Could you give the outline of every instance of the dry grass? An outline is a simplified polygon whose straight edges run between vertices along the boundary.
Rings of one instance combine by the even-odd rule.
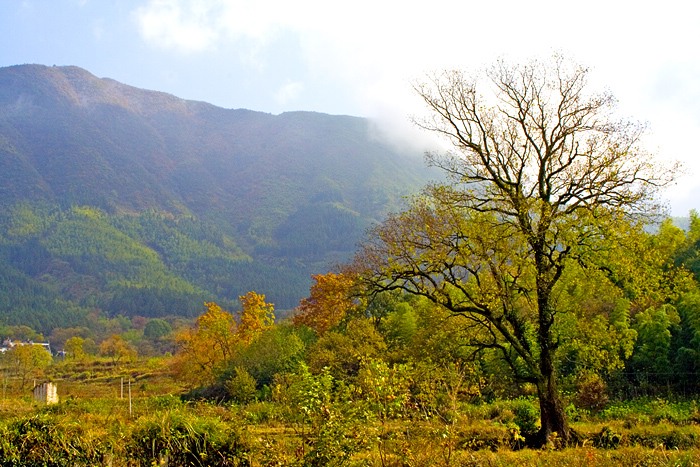
[[[250,450],[249,457],[252,466],[303,465],[304,457],[309,451],[308,436],[310,427],[290,422],[287,414],[293,409],[264,401],[241,407],[182,402],[178,396],[184,389],[165,369],[164,362],[144,361],[118,365],[103,361],[90,363],[56,365],[49,377],[57,383],[61,404],[43,408],[34,403],[29,388],[20,389],[16,381],[9,381],[0,402],[0,428],[8,427],[15,421],[31,420],[38,417],[63,436],[66,446],[77,445],[109,456],[113,466],[128,465],[126,445],[139,427],[160,417],[179,417],[196,426],[199,420],[216,425],[222,432],[233,431],[242,433]],[[561,450],[513,449],[519,446],[507,411],[474,406],[450,422],[438,420],[390,420],[383,423],[369,422],[363,428],[366,439],[345,465],[394,467],[451,466],[641,466],[700,466],[700,426],[693,418],[687,423],[673,423],[665,419],[630,422],[630,418],[600,420],[595,418],[572,424],[586,439],[582,446]],[[131,380],[132,405],[130,413],[127,386],[121,399],[121,379]],[[599,447],[606,440],[615,446]],[[81,439],[70,440],[71,435]]]

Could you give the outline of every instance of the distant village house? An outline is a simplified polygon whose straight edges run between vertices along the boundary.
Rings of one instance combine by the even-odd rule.
[[[23,342],[13,341],[9,339],[5,339],[0,347],[0,353],[6,352],[12,349],[13,347],[18,346],[27,345],[42,346],[49,354],[53,355],[51,349],[49,342],[37,343],[31,341],[27,342]]]

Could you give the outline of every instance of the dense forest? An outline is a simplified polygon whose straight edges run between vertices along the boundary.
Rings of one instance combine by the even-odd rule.
[[[28,324],[44,333],[59,325],[84,325],[87,315],[97,311],[106,316],[193,316],[205,300],[236,307],[238,296],[250,290],[264,290],[279,310],[291,310],[307,292],[312,276],[350,258],[365,230],[402,206],[404,196],[417,192],[429,178],[418,150],[400,151],[382,140],[368,119],[301,112],[273,115],[245,110],[229,110],[160,93],[133,88],[108,79],[99,79],[80,68],[25,65],[0,69],[0,272],[4,286],[0,291],[0,319],[7,324]]]

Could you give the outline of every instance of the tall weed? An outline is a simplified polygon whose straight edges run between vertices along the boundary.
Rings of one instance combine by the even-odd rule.
[[[110,455],[111,447],[100,435],[87,429],[76,419],[70,420],[51,414],[44,413],[29,417],[15,420],[0,429],[0,466],[44,466],[48,467],[69,466],[85,466],[102,465]]]
[[[147,466],[164,463],[169,466],[250,466],[249,456],[250,448],[245,437],[236,428],[217,419],[191,413],[186,411],[176,410],[158,413],[137,420],[127,442],[127,455],[136,465]]]

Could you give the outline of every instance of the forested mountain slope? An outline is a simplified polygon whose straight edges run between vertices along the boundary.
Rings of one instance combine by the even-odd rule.
[[[366,227],[401,206],[403,196],[415,192],[429,179],[420,154],[403,154],[374,136],[369,121],[360,118],[301,112],[274,115],[246,110],[229,110],[99,78],[80,68],[25,65],[0,68],[0,322],[31,324],[40,329],[80,322],[90,312],[150,316],[198,314],[205,299],[233,305],[238,296],[252,289],[264,294],[280,309],[290,309],[308,292],[309,274],[324,271],[335,262],[348,258]]]

